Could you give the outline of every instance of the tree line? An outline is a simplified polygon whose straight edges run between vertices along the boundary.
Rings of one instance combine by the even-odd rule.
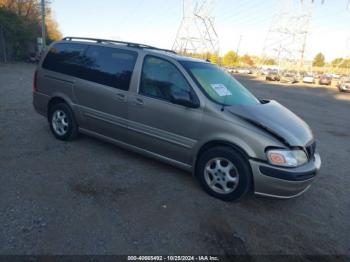
[[[195,58],[201,59],[208,60],[213,63],[216,64],[227,67],[248,66],[253,67],[260,64],[271,65],[273,65],[277,63],[272,59],[263,59],[257,56],[251,56],[247,54],[240,56],[235,52],[233,51],[228,51],[224,56],[220,56],[216,53],[209,53],[211,52],[203,53],[183,53],[183,55],[189,56]]]
[[[269,58],[264,58],[257,56],[251,56],[247,54],[241,56],[237,55],[237,53],[233,51],[229,51],[222,57],[215,53],[202,53],[198,54],[192,53],[183,53],[183,55],[189,56],[195,58],[201,59],[208,60],[212,63],[227,67],[248,66],[254,67],[260,65],[275,65],[279,64],[273,59]],[[314,58],[312,62],[312,66],[321,68],[326,66],[336,68],[350,68],[350,58],[337,58],[328,63],[326,62],[326,58],[322,53],[318,53]]]
[[[333,60],[329,63],[326,63],[326,61],[325,57],[322,53],[318,53],[315,57],[313,61],[313,66],[318,67],[330,66],[334,67],[343,68],[350,68],[350,58],[337,58]]]
[[[0,61],[11,60],[19,60],[27,58],[32,53],[37,52],[37,38],[41,36],[41,15],[40,0],[0,0]],[[57,23],[53,17],[49,2],[46,4],[46,21],[47,41],[48,43],[60,39],[62,36],[58,28]]]

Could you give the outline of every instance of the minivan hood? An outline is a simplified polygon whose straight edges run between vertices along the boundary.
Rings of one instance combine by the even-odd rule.
[[[234,115],[263,129],[284,143],[289,146],[304,146],[313,139],[313,135],[309,126],[300,118],[288,109],[277,102],[272,100],[271,101],[265,100],[260,104],[252,105],[236,105],[228,107],[226,110]]]

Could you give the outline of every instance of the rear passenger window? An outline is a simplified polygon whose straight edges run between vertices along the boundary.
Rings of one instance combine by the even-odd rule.
[[[43,68],[53,71],[73,76],[104,85],[128,91],[132,73],[136,62],[137,56],[136,52],[129,51],[113,48],[100,46],[96,46],[74,43],[57,43],[49,51],[43,63]]]
[[[83,72],[81,66],[84,62],[84,52],[87,46],[82,44],[58,43],[53,46],[49,51],[43,63],[43,68],[46,69],[57,72],[74,76],[81,77]]]
[[[87,51],[86,56],[88,60],[86,65],[86,73],[84,76],[85,79],[90,81],[128,91],[132,73],[136,62],[137,57],[137,53],[135,52],[106,47],[94,46],[90,46]]]

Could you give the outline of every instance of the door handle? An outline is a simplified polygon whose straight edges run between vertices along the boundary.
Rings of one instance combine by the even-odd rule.
[[[139,98],[136,98],[135,101],[136,105],[143,106],[144,104],[144,103],[143,99]]]
[[[126,95],[122,93],[117,93],[119,94],[115,94],[117,95],[115,96],[118,101],[125,102],[126,100]]]

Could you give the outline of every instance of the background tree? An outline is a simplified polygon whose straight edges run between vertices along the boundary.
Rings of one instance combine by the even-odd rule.
[[[40,18],[40,4],[39,0],[0,0],[0,7],[5,8],[6,10],[14,12],[17,15],[26,19],[30,20],[34,20],[38,21]]]
[[[350,58],[346,58],[348,59],[343,59],[343,60],[340,66],[342,68],[350,68]]]
[[[50,8],[48,9],[47,10],[46,24],[47,34],[48,34],[47,37],[48,42],[56,41],[60,39],[62,39],[62,33],[60,32],[58,24],[54,18],[52,12]]]
[[[242,63],[243,63],[250,66],[254,66],[255,63],[254,62],[252,58],[247,54],[245,54],[241,59]]]
[[[269,58],[265,60],[264,63],[266,65],[277,65],[277,63],[274,59],[270,58]]]
[[[342,58],[337,58],[333,60],[332,59],[331,65],[334,66],[338,66],[342,63],[344,59]]]
[[[0,33],[0,57],[3,61],[6,54],[6,59],[17,58],[23,58],[27,54],[27,50],[31,50],[30,42],[34,42],[33,37],[36,33],[38,28],[31,23],[27,22],[24,18],[17,15],[11,11],[1,8],[0,9],[0,26],[1,24]]]
[[[333,67],[342,68],[350,68],[350,58],[338,58],[334,59],[331,63],[331,64]]]
[[[27,57],[36,50],[36,46],[37,38],[41,36],[41,25],[40,4],[40,0],[0,0],[0,61],[4,60],[5,54],[8,59],[23,59]],[[57,24],[52,14],[49,3],[47,3],[46,14],[46,20],[47,42],[49,43],[62,37]]]
[[[210,59],[211,63],[219,65],[220,63],[220,58],[218,54],[214,53],[213,52],[210,56],[209,61]]]
[[[325,64],[325,57],[322,53],[318,53],[315,57],[313,61],[313,66],[319,67],[323,67]]]
[[[237,65],[238,63],[238,58],[237,54],[233,51],[229,51],[228,54],[227,52],[223,58],[223,65],[227,67],[232,67]]]

